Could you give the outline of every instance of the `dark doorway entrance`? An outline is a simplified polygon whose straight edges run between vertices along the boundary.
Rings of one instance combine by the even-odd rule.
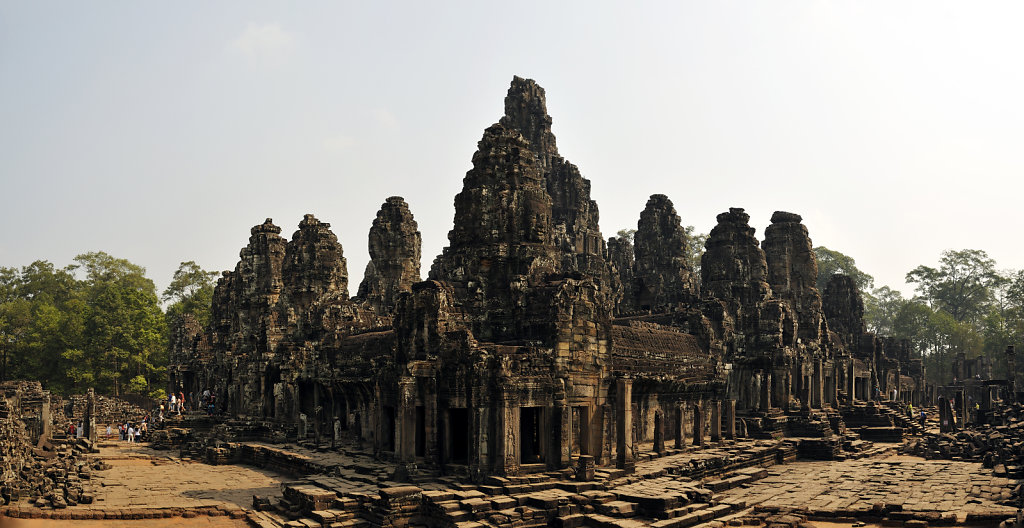
[[[521,463],[526,464],[539,463],[543,462],[541,447],[541,407],[522,407],[520,410],[520,419]]]
[[[420,457],[425,456],[426,435],[425,424],[426,426],[425,410],[425,406],[416,406],[415,427],[415,456]]]
[[[395,411],[393,407],[385,406],[383,408],[382,441],[384,451],[395,452]]]
[[[449,414],[450,442],[450,455],[452,463],[460,464],[464,464],[468,463],[469,427],[469,418],[468,409],[464,408],[452,408],[448,410]]]

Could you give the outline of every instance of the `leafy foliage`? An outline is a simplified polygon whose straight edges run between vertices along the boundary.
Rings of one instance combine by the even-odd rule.
[[[983,251],[977,250],[943,251],[939,268],[934,268],[922,265],[907,273],[906,281],[917,285],[916,289],[929,304],[936,309],[944,311],[958,321],[976,321],[983,316],[994,299],[994,289],[1008,280],[1000,275],[995,269],[995,262]]]
[[[855,260],[851,257],[823,246],[817,246],[813,248],[818,267],[818,273],[816,284],[819,291],[823,293],[831,276],[835,274],[844,274],[851,277],[859,290],[863,293],[869,293],[874,286],[874,278],[857,267]]]
[[[687,238],[687,253],[686,258],[689,265],[694,274],[696,280],[700,281],[701,265],[701,258],[705,250],[705,244],[709,235],[705,233],[701,233],[695,234],[695,229],[693,225],[685,227],[685,234]]]
[[[172,326],[183,315],[188,314],[195,318],[200,325],[205,327],[209,323],[210,317],[210,310],[214,289],[215,279],[219,273],[206,271],[193,261],[181,262],[179,268],[175,272],[171,282],[164,291],[161,298],[165,302],[170,302],[167,308],[168,325]]]
[[[74,264],[60,269],[45,261],[37,261],[20,269],[0,267],[0,377],[37,379],[56,392],[80,392],[91,386],[102,392],[117,394],[123,391],[128,380],[141,377],[147,385],[162,384],[166,368],[167,329],[162,311],[159,306],[154,283],[146,277],[144,268],[102,252],[93,252],[77,256]]]

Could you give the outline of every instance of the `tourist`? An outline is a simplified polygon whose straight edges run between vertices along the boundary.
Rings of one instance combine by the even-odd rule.
[[[185,408],[185,396],[183,391],[179,391],[178,396],[178,414],[180,415]]]
[[[132,425],[129,424],[127,429],[128,433],[128,442],[130,443],[134,443],[135,441],[135,431]]]
[[[108,424],[106,428],[106,438],[109,439],[112,435],[112,429],[110,425]]]
[[[925,413],[922,409],[920,412],[920,423],[923,428],[925,425],[926,419],[926,415]]]
[[[172,392],[170,396],[169,397],[169,412],[175,412],[177,409],[177,398],[176,394]]]
[[[76,437],[76,427],[75,425],[72,421],[69,425],[68,432],[69,437],[74,438]]]

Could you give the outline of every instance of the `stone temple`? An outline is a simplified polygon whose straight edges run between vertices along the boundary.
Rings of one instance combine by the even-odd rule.
[[[864,427],[862,435],[899,436],[900,428],[875,427],[877,410],[869,401],[882,395],[917,405],[929,400],[920,359],[904,343],[865,332],[861,297],[850,277],[834,275],[823,293],[816,288],[817,266],[807,228],[797,213],[775,212],[760,241],[743,208],[721,212],[706,242],[698,276],[686,260],[688,240],[673,204],[665,195],[653,195],[640,215],[634,239],[603,238],[588,179],[558,152],[542,87],[516,76],[505,99],[505,116],[484,131],[458,196],[448,246],[433,261],[423,281],[420,231],[404,199],[387,197],[368,231],[370,260],[354,297],[348,296],[349,276],[342,247],[328,225],[307,214],[289,240],[270,219],[253,228],[234,270],[225,272],[216,285],[209,328],[186,320],[175,329],[170,371],[172,390],[198,394],[209,387],[229,416],[267,423],[300,439],[351,436],[370,446],[375,457],[397,463],[396,480],[422,475],[457,475],[478,483],[492,476],[518,476],[589,464],[631,470],[641,443],[656,451],[731,438],[815,437],[821,441],[800,444],[827,456],[839,452],[845,427]]]

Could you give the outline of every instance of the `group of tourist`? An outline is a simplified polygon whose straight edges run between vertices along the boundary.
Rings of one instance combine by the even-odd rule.
[[[76,424],[73,420],[68,426],[67,433],[69,438],[81,438],[84,432],[84,423],[80,421]]]
[[[213,415],[216,409],[216,396],[215,392],[206,387],[198,397],[198,404],[193,408],[190,407],[189,402],[197,402],[196,394],[193,392],[189,394],[189,398],[186,398],[186,394],[181,389],[176,393],[171,393],[168,397],[166,409],[168,413],[172,413],[179,416],[184,412],[194,411],[199,412],[205,412],[209,415]],[[161,402],[158,418],[161,422],[164,418],[165,405]]]
[[[129,421],[119,424],[118,428],[119,440],[134,443],[144,441],[148,438],[149,428],[150,416],[146,415],[141,421],[137,423]],[[110,426],[108,426],[108,435],[111,434]]]

